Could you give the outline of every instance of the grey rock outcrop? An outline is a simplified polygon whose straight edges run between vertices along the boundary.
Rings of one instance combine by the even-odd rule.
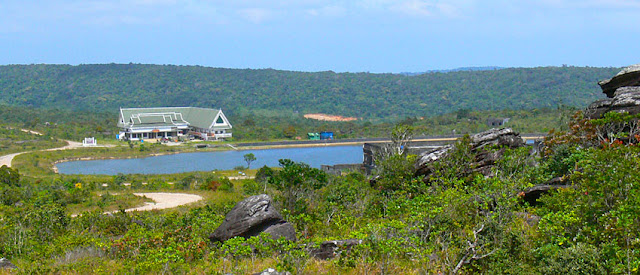
[[[8,260],[9,259],[4,258],[0,258],[0,269],[16,269],[17,267]]]
[[[585,111],[585,117],[592,119],[597,119],[602,117],[606,112],[626,112],[634,115],[640,113],[640,87],[620,87],[615,92],[612,98],[598,100],[589,105],[589,106]]]
[[[613,77],[611,79],[603,80],[598,83],[604,92],[609,98],[613,98],[616,90],[622,87],[640,86],[640,64],[636,64],[625,68]]]
[[[348,240],[343,240],[327,241],[323,242],[317,249],[313,249],[310,254],[314,257],[318,259],[324,260],[331,259],[335,257],[344,253],[348,253],[353,247],[361,244],[363,240],[355,239],[346,239]]]
[[[416,167],[416,175],[429,175],[433,172],[431,164],[437,161],[446,156],[449,151],[454,148],[453,145],[447,145],[445,146],[428,151],[423,152],[425,153],[420,154],[416,162],[415,169]]]
[[[226,216],[223,222],[208,238],[213,242],[223,242],[231,238],[239,236],[246,238],[258,235],[263,232],[269,233],[274,238],[284,237],[288,240],[295,241],[296,237],[293,225],[284,220],[279,212],[274,208],[270,197],[265,194],[250,197],[238,203]]]
[[[524,142],[518,133],[509,128],[498,129],[494,128],[471,136],[471,140],[470,147],[475,156],[475,160],[469,166],[474,168],[471,172],[478,172],[486,176],[491,176],[491,170],[497,160],[500,159],[507,148],[516,148],[524,146]],[[450,150],[454,149],[454,145],[448,145],[440,148],[422,153],[418,158],[416,162],[416,175],[424,175],[426,179],[432,172],[432,164],[444,157],[448,154]],[[486,150],[495,146],[499,146],[499,150]]]

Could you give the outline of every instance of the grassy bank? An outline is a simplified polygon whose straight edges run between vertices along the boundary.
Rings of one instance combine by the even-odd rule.
[[[60,147],[66,145],[66,142],[46,135],[39,135],[23,131],[12,126],[4,125],[0,125],[0,156],[15,153]]]

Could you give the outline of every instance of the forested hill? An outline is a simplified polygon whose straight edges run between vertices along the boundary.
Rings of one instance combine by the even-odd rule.
[[[12,65],[0,66],[0,105],[24,106],[84,110],[116,111],[118,107],[195,106],[220,108],[230,114],[256,110],[291,111],[303,113],[316,112],[359,117],[366,119],[389,118],[412,116],[431,116],[463,109],[483,110],[494,109],[526,109],[564,105],[583,107],[592,101],[603,96],[596,82],[610,77],[618,72],[619,68],[569,67],[516,68],[480,71],[463,71],[443,73],[430,73],[414,76],[390,74],[278,71],[271,69],[230,69],[187,66],[127,64],[105,64],[101,65]]]

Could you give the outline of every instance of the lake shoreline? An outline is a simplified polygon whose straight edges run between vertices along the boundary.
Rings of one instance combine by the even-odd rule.
[[[249,152],[254,153],[258,160],[252,163],[252,167],[260,167],[265,165],[271,167],[278,167],[278,159],[290,159],[294,161],[306,163],[313,167],[319,168],[323,165],[362,163],[363,148],[357,144],[331,144],[333,145],[309,146],[265,146],[245,147],[238,150],[206,150],[165,152],[133,157],[90,156],[69,157],[55,161],[53,172],[60,175],[90,174],[97,175],[134,174],[171,174],[188,172],[236,170],[246,166],[243,156]]]

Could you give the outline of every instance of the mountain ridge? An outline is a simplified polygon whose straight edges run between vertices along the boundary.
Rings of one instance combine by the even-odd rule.
[[[596,82],[618,72],[619,68],[571,67],[508,68],[493,70],[477,70],[430,73],[411,76],[393,74],[280,71],[273,69],[232,69],[195,66],[136,64],[111,64],[55,65],[40,64],[36,65],[0,65],[0,104],[41,108],[67,108],[75,110],[116,110],[121,107],[184,106],[222,108],[228,113],[245,113],[260,110],[279,112],[320,113],[376,119],[399,118],[410,116],[427,117],[451,112],[461,109],[484,110],[513,109],[530,109],[565,105],[581,107],[602,96]]]

